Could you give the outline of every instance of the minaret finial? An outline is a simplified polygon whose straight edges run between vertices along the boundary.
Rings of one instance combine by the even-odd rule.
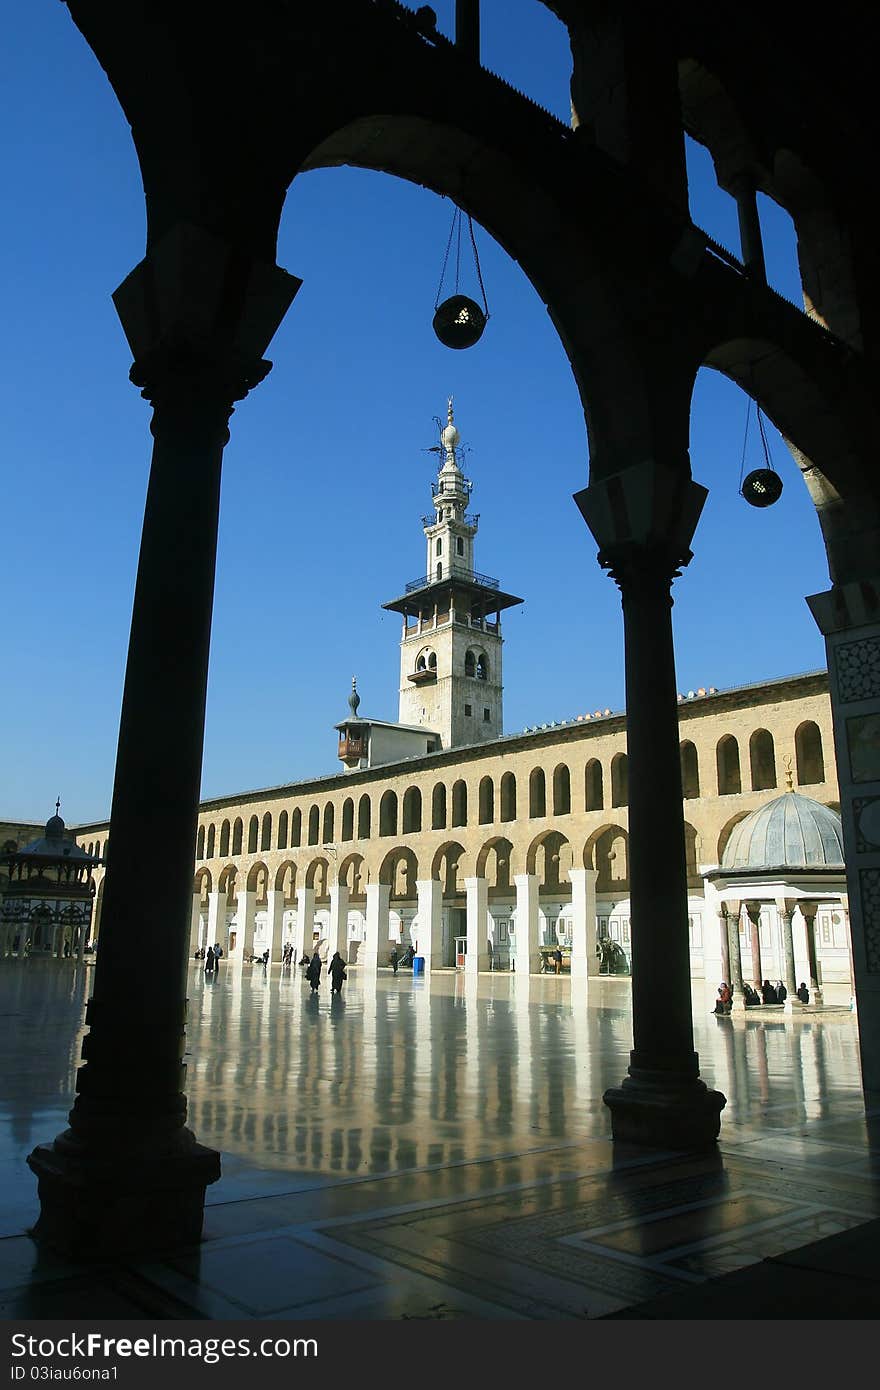
[[[348,701],[351,712],[352,718],[357,717],[357,712],[360,702],[360,697],[357,691],[356,682],[356,677],[352,676],[352,689]]]
[[[448,399],[448,406],[447,419],[449,424],[454,424],[453,398],[451,395]]]
[[[56,800],[55,806],[56,808],[56,815],[60,815],[60,795]]]

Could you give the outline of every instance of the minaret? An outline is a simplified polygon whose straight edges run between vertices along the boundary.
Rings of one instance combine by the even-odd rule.
[[[473,485],[462,473],[459,462],[460,439],[450,397],[446,425],[440,432],[441,467],[431,491],[435,515],[422,517],[427,559],[425,575],[407,584],[404,596],[382,606],[402,614],[399,723],[424,727],[439,735],[444,748],[480,743],[495,738],[503,732],[501,611],[523,601],[502,591],[497,580],[474,570],[474,541],[480,517],[466,513]]]

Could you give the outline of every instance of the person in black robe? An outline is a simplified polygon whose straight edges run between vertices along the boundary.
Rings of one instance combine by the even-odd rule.
[[[331,978],[331,994],[335,993],[341,995],[342,983],[347,978],[346,969],[346,963],[342,958],[338,951],[334,953],[329,964],[329,971]]]
[[[318,992],[322,968],[322,964],[320,956],[316,948],[313,954],[305,974],[310,983],[312,992]]]
[[[206,975],[213,975],[215,967],[215,958],[213,946],[209,946],[205,955],[205,964],[204,968]]]

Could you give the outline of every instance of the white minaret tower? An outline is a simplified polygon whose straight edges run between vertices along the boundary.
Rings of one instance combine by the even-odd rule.
[[[435,515],[423,517],[427,561],[425,574],[407,585],[404,596],[382,606],[402,614],[399,723],[422,727],[439,735],[444,748],[480,743],[503,733],[501,611],[523,601],[500,590],[499,580],[474,572],[474,543],[479,517],[466,512],[473,485],[459,469],[460,434],[454,422],[453,403],[450,397],[446,425],[440,432],[441,467],[431,491]]]

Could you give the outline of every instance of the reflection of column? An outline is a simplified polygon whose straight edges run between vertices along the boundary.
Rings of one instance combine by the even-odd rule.
[[[798,904],[805,923],[810,979],[810,989],[811,1001],[820,1006],[824,1003],[821,980],[817,957],[815,930],[815,922],[818,909],[818,903],[812,900],[800,899]]]
[[[632,934],[632,1002],[633,1044],[627,1078],[605,1093],[615,1139],[703,1148],[716,1142],[725,1098],[702,1083],[693,1039],[687,871],[672,615],[671,581],[692,556],[689,547],[707,492],[691,480],[686,456],[663,463],[651,458],[595,480],[575,498],[600,547],[599,561],[619,584],[622,599],[625,659],[629,808],[629,867]]]
[[[389,940],[389,920],[390,884],[369,883],[366,888],[366,916],[362,949],[357,962],[363,966],[364,976],[375,977],[378,969],[380,947],[384,952]]]
[[[746,900],[745,906],[750,926],[750,950],[752,965],[752,973],[754,982],[759,989],[764,978],[761,955],[760,934],[760,915],[761,903],[756,900]]]
[[[208,894],[208,913],[205,946],[212,945],[220,941],[221,931],[220,926],[221,904],[224,917],[224,930],[225,926],[226,894],[215,891]]]
[[[255,915],[256,893],[246,890],[239,890],[237,897],[238,901],[236,947],[240,962],[248,960],[253,953],[254,943]]]
[[[784,977],[787,993],[785,1004],[786,1012],[792,1012],[796,996],[797,985],[792,922],[797,899],[776,899],[776,905],[781,924],[784,967]]]
[[[466,975],[475,975],[481,971],[487,971],[489,967],[488,946],[488,883],[485,877],[470,877],[465,879],[467,948],[465,960]]]
[[[540,956],[538,940],[539,887],[537,875],[532,874],[515,875],[516,898],[516,972],[518,976],[527,976],[532,973],[537,973],[540,967]]]
[[[418,880],[416,884],[418,899],[418,951],[425,959],[426,971],[439,967],[442,963],[442,885],[438,879]]]
[[[201,910],[201,897],[199,893],[193,893],[190,928],[189,957],[192,958],[200,946]]]
[[[297,920],[295,958],[297,962],[305,955],[311,957],[313,950],[315,892],[313,887],[302,885],[296,890],[297,902]]]
[[[599,960],[596,953],[597,920],[595,887],[598,875],[596,870],[588,869],[571,869],[568,874],[572,884],[572,929],[571,974],[572,981],[585,979],[599,974]]]
[[[267,896],[267,929],[268,939],[264,942],[270,953],[270,963],[280,963],[282,955],[283,944],[282,939],[282,924],[284,904],[284,892],[277,890],[269,890]]]
[[[329,889],[330,903],[330,910],[328,932],[328,952],[330,957],[337,951],[344,957],[347,947],[347,936],[349,889],[346,883],[335,883]]]

